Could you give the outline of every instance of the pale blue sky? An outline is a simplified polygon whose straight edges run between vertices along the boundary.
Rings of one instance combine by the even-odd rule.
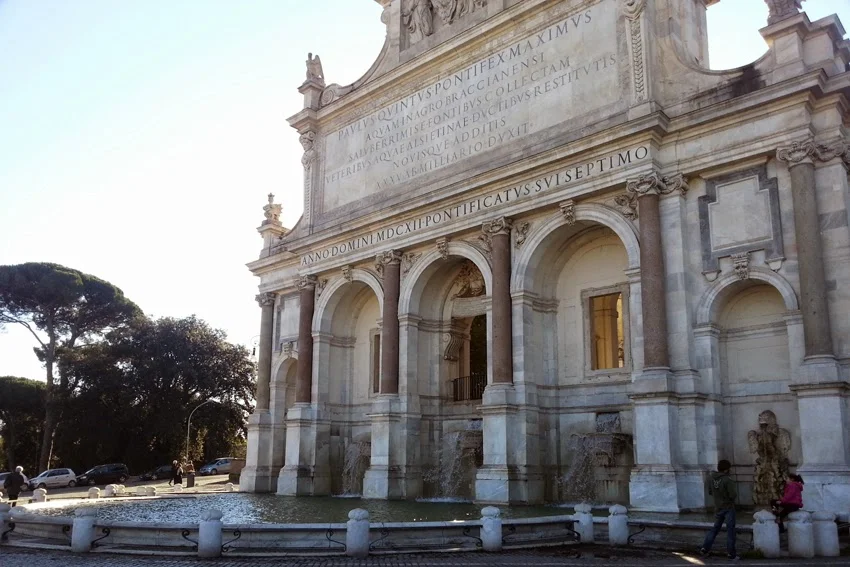
[[[259,309],[253,299],[257,282],[243,265],[256,257],[262,242],[256,232],[269,191],[284,205],[283,223],[291,227],[301,214],[301,147],[285,120],[303,105],[296,89],[304,79],[306,52],[320,53],[328,82],[348,84],[370,68],[385,37],[378,4],[372,0],[149,0],[143,3],[114,0],[0,0],[0,264],[45,260],[71,266],[113,282],[150,315],[186,316],[194,313],[228,332],[230,340],[248,345],[259,331]],[[767,22],[764,0],[723,0],[708,11],[712,67],[729,68],[758,59],[767,48],[757,30]],[[0,375],[42,377],[43,371],[32,352],[33,340],[23,331],[11,328],[0,332]],[[850,26],[850,0],[808,0],[804,6],[812,20],[835,12]]]

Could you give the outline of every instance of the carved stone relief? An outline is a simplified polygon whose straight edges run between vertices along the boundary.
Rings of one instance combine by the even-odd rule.
[[[770,25],[778,22],[798,14],[800,9],[802,9],[802,0],[765,0],[769,10],[768,23]]]
[[[620,194],[614,197],[614,202],[619,208],[620,213],[629,220],[634,221],[637,217],[637,202],[635,193],[628,192],[623,194]]]
[[[268,195],[268,204],[263,207],[265,220],[263,224],[280,224],[280,217],[282,210],[282,206],[274,203],[274,194],[270,193]]]
[[[342,272],[343,278],[348,282],[352,282],[353,278],[351,270],[352,270],[351,266],[347,265],[342,267]]]
[[[437,251],[440,253],[442,259],[446,261],[449,257],[448,244],[448,239],[444,237],[437,239],[436,244]]]
[[[760,413],[758,417],[758,429],[748,431],[748,442],[750,453],[757,455],[753,491],[753,500],[755,505],[768,505],[782,495],[781,491],[789,470],[789,453],[791,446],[791,437],[788,431],[779,427],[776,416],[773,411],[767,410]]]
[[[459,272],[455,280],[454,285],[458,290],[453,297],[456,298],[462,298],[477,297],[485,294],[485,284],[483,276],[476,266],[472,262],[467,260],[463,263]]]
[[[731,258],[734,270],[739,279],[744,280],[749,278],[749,252],[743,252],[741,253],[733,254],[729,257]]]
[[[308,57],[306,61],[306,80],[309,82],[315,82],[322,86],[325,86],[324,75],[321,61],[318,55],[314,57],[312,53],[308,53]]]
[[[575,201],[570,200],[559,203],[560,211],[567,225],[570,226],[574,225],[576,221],[575,212]]]
[[[515,225],[515,247],[519,248],[523,245],[527,238],[528,233],[530,229],[531,224],[528,222],[520,222]]]
[[[422,255],[421,253],[408,252],[402,255],[401,262],[401,278],[406,277],[409,271]]]
[[[438,26],[448,26],[481,8],[486,6],[488,0],[409,0],[407,7],[402,13],[403,22],[409,34],[409,39],[412,44],[434,34]]]

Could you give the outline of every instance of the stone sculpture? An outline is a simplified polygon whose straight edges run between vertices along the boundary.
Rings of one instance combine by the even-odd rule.
[[[798,14],[800,9],[802,9],[802,0],[765,0],[769,10],[768,24],[773,24],[792,16]]]
[[[459,286],[458,292],[453,296],[456,298],[462,298],[477,297],[485,294],[485,284],[483,276],[477,268],[472,262],[465,262],[462,266],[455,283]]]
[[[444,24],[450,24],[454,18],[458,3],[457,0],[431,0],[434,6],[438,15]]]
[[[409,32],[413,34],[418,32],[423,37],[432,35],[434,31],[433,24],[433,17],[431,0],[412,0],[410,11],[403,14],[403,20]]]
[[[766,506],[781,496],[782,487],[789,470],[789,464],[788,455],[791,444],[790,434],[787,430],[779,428],[776,416],[772,411],[767,410],[760,413],[758,417],[759,429],[748,431],[748,441],[750,452],[757,455],[753,491],[753,500],[756,505]]]
[[[263,207],[265,220],[264,222],[273,223],[279,223],[280,217],[282,210],[281,205],[274,203],[274,194],[270,193],[268,195],[268,204]]]
[[[320,58],[317,54],[314,58],[313,53],[308,53],[308,58],[306,61],[306,80],[317,82],[324,86],[324,75]]]

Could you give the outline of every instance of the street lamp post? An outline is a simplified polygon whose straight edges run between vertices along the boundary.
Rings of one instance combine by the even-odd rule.
[[[189,456],[189,450],[190,428],[192,416],[196,410],[205,405],[216,400],[209,399],[196,406],[190,413],[189,417],[187,421],[187,431],[186,440],[185,457],[188,462]]]

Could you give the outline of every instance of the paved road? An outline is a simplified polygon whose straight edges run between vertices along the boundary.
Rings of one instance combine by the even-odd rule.
[[[193,557],[184,558],[112,555],[99,553],[82,555],[75,555],[65,552],[45,552],[6,548],[0,548],[0,566],[7,567],[173,567],[195,566],[224,567],[275,566],[282,565],[296,567],[422,567],[430,566],[445,567],[499,567],[504,566],[531,567],[561,567],[576,566],[599,567],[645,567],[652,565],[686,566],[691,565],[730,565],[729,561],[722,555],[714,556],[704,561],[691,556],[685,557],[680,554],[634,550],[607,557],[592,557],[592,552],[585,551],[583,558],[574,559],[559,551],[486,555],[480,553],[374,556],[366,560],[357,560],[346,558],[226,558],[211,560],[201,560]],[[741,561],[763,567],[795,566],[804,567],[850,566],[850,556],[834,559]]]

